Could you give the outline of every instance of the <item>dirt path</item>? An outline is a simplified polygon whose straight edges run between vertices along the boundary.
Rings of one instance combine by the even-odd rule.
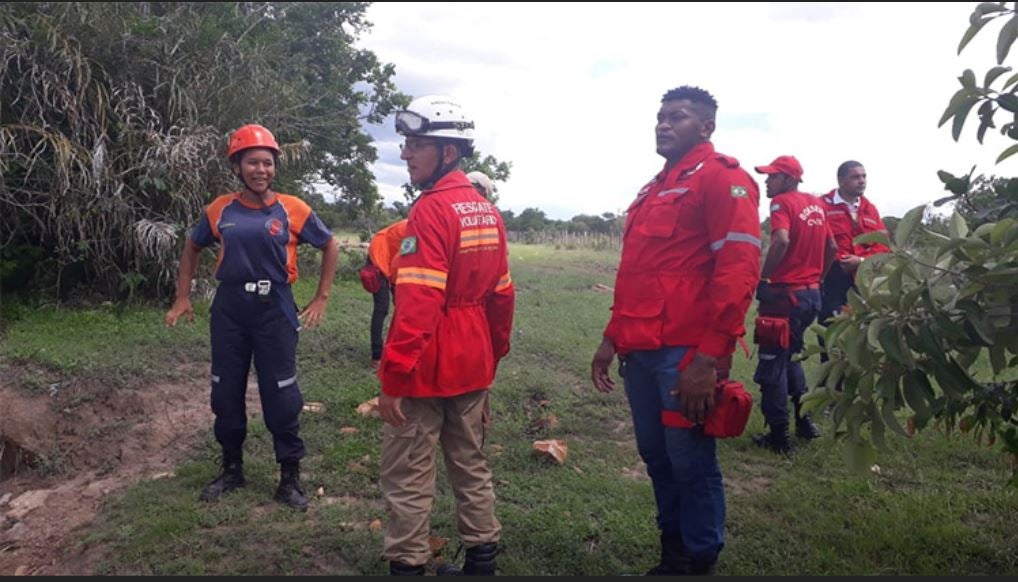
[[[193,380],[149,386],[136,390],[116,390],[70,384],[49,386],[49,394],[30,393],[16,386],[18,371],[0,380],[0,432],[7,456],[5,478],[13,463],[12,450],[20,446],[34,456],[34,470],[19,470],[13,477],[0,481],[0,575],[90,575],[103,554],[103,547],[84,548],[74,542],[90,526],[108,496],[140,480],[167,476],[211,428],[212,417],[208,400],[208,386],[202,371],[194,370]],[[249,412],[260,413],[256,389],[249,391]]]

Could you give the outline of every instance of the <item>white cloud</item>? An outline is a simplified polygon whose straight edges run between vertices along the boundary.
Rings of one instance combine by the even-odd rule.
[[[663,165],[654,150],[654,118],[663,92],[683,84],[699,85],[713,93],[720,103],[718,127],[713,140],[718,150],[736,157],[747,167],[766,163],[779,154],[795,154],[806,168],[804,190],[822,193],[836,186],[835,167],[849,158],[863,162],[869,175],[868,195],[885,215],[901,215],[912,207],[944,195],[935,171],[964,172],[977,163],[982,173],[1013,173],[1012,160],[995,167],[993,161],[1006,142],[998,137],[982,148],[974,140],[974,115],[959,144],[937,122],[957,86],[956,76],[968,66],[980,73],[992,66],[997,27],[990,25],[958,58],[956,48],[974,3],[879,3],[664,4],[546,3],[376,3],[367,11],[374,28],[360,43],[397,68],[397,86],[414,96],[433,93],[453,95],[475,114],[480,151],[513,163],[512,178],[499,188],[503,208],[540,207],[556,218],[626,209],[635,192]],[[405,176],[391,128],[372,128],[382,156],[375,168],[381,191],[389,201],[398,199]]]

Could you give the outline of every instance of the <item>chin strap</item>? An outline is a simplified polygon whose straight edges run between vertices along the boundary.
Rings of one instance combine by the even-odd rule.
[[[452,163],[439,166],[427,180],[417,185],[422,190],[427,190],[433,188],[436,182],[447,174],[457,168],[460,159],[458,156]]]

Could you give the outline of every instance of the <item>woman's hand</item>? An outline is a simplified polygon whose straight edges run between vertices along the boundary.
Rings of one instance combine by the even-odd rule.
[[[188,297],[185,297],[177,299],[166,314],[164,319],[166,327],[174,327],[181,316],[184,315],[190,323],[194,323],[194,314],[192,305]]]
[[[323,320],[327,302],[327,298],[316,296],[299,315],[299,319],[303,325],[310,329],[318,325]]]

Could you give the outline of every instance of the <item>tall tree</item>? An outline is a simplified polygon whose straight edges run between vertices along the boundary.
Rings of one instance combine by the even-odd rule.
[[[923,205],[908,212],[896,226],[893,252],[863,263],[856,277],[857,290],[849,293],[847,312],[822,333],[831,359],[821,367],[818,382],[822,387],[810,396],[811,405],[833,400],[835,429],[844,426],[852,457],[858,466],[867,467],[888,430],[904,435],[933,423],[994,442],[999,439],[1012,460],[1013,482],[1018,487],[1018,324],[1018,221],[1010,214],[1009,205],[997,205],[996,197],[972,190],[971,173],[961,179],[941,171],[946,188],[961,202],[996,209],[975,229],[957,209],[947,223],[947,235],[925,228],[925,239],[917,236],[927,210]],[[976,86],[974,71],[968,70],[959,78],[962,88],[952,99],[940,125],[953,118],[952,131],[956,140],[969,113],[980,101],[978,140],[992,126],[994,114],[1004,109],[1006,116],[1018,115],[1018,75],[1010,76],[998,92],[990,86],[1011,68],[1001,66],[1018,36],[1018,18],[1014,3],[978,3],[958,51],[989,22],[999,18],[1007,21],[998,33],[997,65],[986,74],[983,88]],[[893,243],[882,232],[859,236],[855,243],[874,242]],[[1001,128],[1005,136],[1018,141],[1018,125],[1011,120]],[[1002,151],[998,161],[1018,151],[1018,143]],[[1013,180],[1004,180],[1000,188],[1007,190]],[[904,428],[898,418],[902,411],[907,418]],[[843,392],[833,391],[840,384]]]
[[[548,220],[544,211],[531,207],[523,210],[515,221],[516,228],[521,231],[529,231],[536,232],[544,230],[547,224]]]
[[[0,214],[5,264],[15,261],[14,254],[31,248],[52,259],[58,293],[68,285],[66,273],[108,295],[127,288],[169,289],[179,242],[212,194],[236,188],[222,157],[230,130],[253,121],[271,128],[285,151],[275,187],[298,194],[313,182],[325,182],[339,189],[342,198],[356,208],[371,209],[379,199],[369,166],[377,154],[360,123],[377,123],[408,100],[392,85],[393,67],[353,44],[370,25],[365,19],[366,3],[251,3],[143,2],[121,3],[43,3],[0,3],[0,201],[12,211]]]

